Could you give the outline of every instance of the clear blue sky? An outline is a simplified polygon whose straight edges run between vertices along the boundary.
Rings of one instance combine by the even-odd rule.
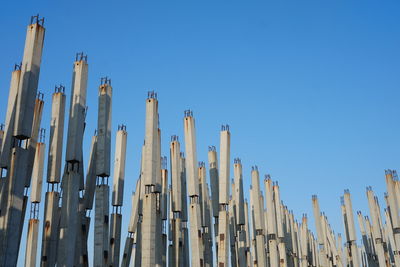
[[[65,84],[69,102],[73,60],[76,52],[83,51],[88,54],[89,69],[87,126],[84,147],[87,162],[90,140],[97,123],[97,90],[101,77],[107,75],[113,80],[113,140],[118,123],[127,124],[128,142],[123,233],[125,239],[130,211],[130,194],[133,189],[139,172],[140,150],[144,136],[144,118],[146,91],[153,89],[158,92],[163,145],[162,155],[169,155],[169,142],[171,134],[178,134],[183,142],[183,110],[191,108],[196,119],[199,160],[207,161],[207,145],[219,145],[220,124],[229,123],[232,135],[231,158],[240,157],[244,165],[245,189],[247,196],[250,182],[250,167],[257,164],[261,174],[269,173],[281,185],[281,197],[299,219],[302,213],[308,213],[313,228],[311,194],[318,194],[321,208],[327,215],[336,232],[343,232],[339,197],[347,187],[352,194],[354,209],[368,212],[365,186],[371,185],[378,195],[383,206],[384,168],[399,169],[399,152],[400,46],[400,3],[396,1],[171,1],[9,1],[2,3],[0,11],[1,32],[0,53],[0,118],[4,121],[12,64],[21,61],[27,24],[31,15],[39,13],[45,17],[46,34],[39,87],[45,94],[45,111],[41,126],[49,129],[49,115],[54,84]],[[24,257],[25,246],[22,246],[20,258]]]

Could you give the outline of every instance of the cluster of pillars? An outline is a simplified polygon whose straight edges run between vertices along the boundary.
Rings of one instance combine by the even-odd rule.
[[[228,125],[221,126],[219,150],[213,145],[208,148],[208,162],[198,161],[197,154],[195,119],[191,110],[185,110],[183,119],[184,147],[176,134],[171,137],[169,145],[169,160],[162,156],[157,92],[149,92],[145,104],[146,109],[144,141],[141,152],[141,164],[135,190],[131,197],[131,211],[125,243],[121,251],[121,233],[127,141],[126,125],[119,125],[116,134],[114,157],[114,172],[111,176],[111,142],[112,86],[109,77],[101,78],[98,95],[97,129],[92,139],[86,171],[84,167],[83,142],[87,112],[86,100],[88,73],[88,60],[85,54],[77,53],[73,66],[66,144],[64,149],[64,134],[66,95],[64,85],[56,86],[52,98],[47,164],[44,210],[41,223],[39,210],[42,194],[46,145],[45,130],[40,127],[44,105],[43,94],[38,91],[39,76],[45,31],[43,18],[33,16],[28,26],[23,61],[15,66],[12,73],[5,122],[0,129],[0,266],[15,266],[18,259],[27,206],[30,210],[25,249],[25,266],[36,266],[37,261],[42,266],[260,266],[268,267],[400,266],[400,184],[395,171],[387,170],[385,174],[387,187],[386,206],[383,212],[371,187],[366,191],[370,213],[369,217],[357,212],[358,225],[362,236],[358,243],[350,192],[346,189],[340,201],[345,235],[335,234],[325,214],[321,213],[317,195],[312,196],[312,203],[316,235],[309,229],[307,215],[303,214],[300,223],[296,220],[292,211],[281,201],[279,184],[268,175],[261,182],[258,166],[251,166],[251,183],[248,202],[244,196],[242,163],[240,158],[234,158],[231,166],[231,133]],[[94,243],[87,244],[94,205]],[[88,249],[93,249],[93,260],[88,257]],[[112,194],[110,194],[109,178],[112,177]],[[43,229],[41,240],[38,235],[40,225]],[[65,148],[65,162],[62,161]]]

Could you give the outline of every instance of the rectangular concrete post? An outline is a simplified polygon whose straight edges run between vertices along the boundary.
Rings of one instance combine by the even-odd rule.
[[[109,197],[109,186],[104,184],[96,185],[95,198],[95,205],[94,238],[94,258],[93,262],[94,266],[108,266],[109,260]]]
[[[110,235],[110,258],[111,260],[109,265],[112,266],[119,266],[120,247],[121,239],[121,234],[122,214],[112,213],[111,216],[111,221],[110,230],[111,228]]]
[[[0,249],[0,266],[15,266],[17,262],[20,237],[22,233],[23,219],[25,214],[24,205],[24,190],[26,170],[26,165],[28,154],[28,150],[18,147],[11,148],[11,157],[9,170],[7,172],[7,176],[4,184],[2,190],[1,212],[0,229],[2,229],[2,243]]]
[[[39,220],[37,219],[31,219],[29,220],[28,231],[28,235],[26,243],[26,247],[25,266],[28,267],[34,267],[36,266],[37,246],[38,231],[39,225]]]
[[[62,158],[63,138],[64,132],[65,110],[66,97],[64,93],[65,88],[62,86],[56,88],[56,90],[52,97],[52,107],[50,125],[50,136],[47,169],[47,183],[59,183],[61,176]]]
[[[45,202],[44,219],[42,240],[41,259],[41,266],[54,266],[56,263],[58,233],[59,217],[59,212],[58,205],[60,196],[59,193],[60,192],[53,191],[45,193]]]
[[[79,173],[75,170],[69,170],[63,178],[62,191],[63,189],[62,199],[59,236],[57,256],[57,266],[70,266],[74,265],[75,255],[78,217],[79,191]]]

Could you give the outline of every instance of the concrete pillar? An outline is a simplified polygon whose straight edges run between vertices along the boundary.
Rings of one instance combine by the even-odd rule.
[[[19,242],[22,231],[23,220],[25,212],[24,207],[24,190],[26,170],[26,165],[28,154],[28,150],[18,147],[11,148],[11,155],[10,166],[2,188],[2,200],[0,204],[1,206],[1,220],[0,220],[2,232],[2,241],[0,249],[0,265],[5,266],[15,266],[17,262],[19,247]]]
[[[40,122],[41,124],[43,105],[44,107],[44,101],[40,98],[43,98],[43,94],[39,93],[38,98],[35,99],[34,114],[33,119],[31,136],[27,142],[27,148],[29,152],[27,166],[27,171],[26,175],[25,186],[26,188],[30,187],[33,167],[33,165],[35,161],[35,156],[38,138],[39,136]],[[42,133],[44,136],[44,129],[42,129]],[[44,142],[44,137],[43,140]]]
[[[26,244],[25,266],[29,267],[33,267],[36,266],[37,246],[38,230],[39,224],[39,220],[37,219],[30,219],[29,221],[28,230],[28,234]]]
[[[276,213],[274,201],[273,183],[268,174],[265,180],[265,191],[267,211],[268,216],[267,217],[267,231],[268,247],[270,254],[269,260],[271,267],[275,267],[279,266],[279,255],[277,245],[277,230]]]
[[[14,131],[15,116],[16,110],[16,105],[18,89],[21,75],[21,65],[15,65],[15,69],[12,73],[10,86],[8,100],[6,116],[5,121],[5,126],[3,140],[1,145],[0,167],[5,168],[9,167],[10,156],[12,145],[12,139]]]
[[[93,266],[108,266],[109,260],[109,197],[109,186],[105,184],[101,184],[96,186],[95,199],[95,203],[94,240],[94,255]]]
[[[111,213],[111,221],[110,230],[111,228],[110,235],[110,258],[111,260],[109,265],[112,266],[119,266],[120,247],[121,239],[121,230],[122,218],[122,214],[115,213]]]
[[[211,190],[212,210],[212,214],[214,218],[214,237],[216,256],[216,262],[218,262],[218,232],[219,234],[218,227],[219,205],[219,186],[218,169],[218,165],[217,154],[215,146],[209,146],[208,149],[208,156],[209,170]]]
[[[300,266],[303,267],[307,267],[309,266],[308,261],[308,227],[307,216],[304,214],[303,214],[301,226],[300,231],[300,246],[301,250],[300,259]]]
[[[40,20],[38,16],[37,17],[27,28],[27,32],[23,58],[21,68],[21,79],[19,84],[16,105],[14,132],[13,136],[17,137],[19,139],[26,139],[31,137],[35,103],[35,99],[37,92],[43,45],[44,41],[45,29],[43,25],[44,20]]]
[[[328,266],[325,249],[324,239],[322,229],[321,221],[321,217],[319,205],[317,196],[313,194],[312,198],[312,202],[314,215],[315,224],[316,226],[318,245],[319,243],[319,259],[320,261],[321,267]]]
[[[109,177],[110,175],[111,139],[111,109],[112,93],[111,80],[106,77],[101,79],[101,84],[99,88],[98,105],[98,113],[97,136],[97,148],[96,152],[97,156],[96,167],[96,175],[102,177]]]
[[[230,246],[229,242],[230,237],[229,232],[229,202],[230,188],[229,184],[230,178],[230,134],[228,125],[223,125],[220,134],[220,162],[219,169],[219,211],[218,234],[219,238],[218,243],[218,266],[227,266],[229,262],[229,250]]]
[[[132,253],[133,243],[133,238],[130,236],[129,235],[126,239],[124,248],[124,252],[122,258],[121,267],[129,267],[130,262]]]
[[[393,246],[394,253],[394,257],[396,265],[400,265],[400,221],[398,201],[397,201],[400,197],[396,193],[396,188],[395,184],[396,182],[393,178],[394,175],[398,175],[394,171],[390,170],[386,170],[385,175],[387,187],[388,208],[390,211],[390,215],[394,237],[394,248]]]
[[[189,213],[190,225],[191,265],[192,266],[201,266],[204,264],[202,235],[201,222],[201,210],[199,196],[199,183],[197,165],[196,141],[195,124],[192,111],[185,111],[184,124],[185,145],[186,159],[186,171],[188,179],[188,192],[190,203]]]
[[[52,107],[50,125],[50,136],[48,157],[47,170],[47,183],[59,183],[61,176],[63,139],[64,131],[65,107],[66,97],[64,93],[65,87],[63,86],[55,87],[55,91],[52,96]]]
[[[367,187],[367,196],[370,213],[370,214],[372,221],[373,243],[377,256],[380,266],[385,266],[385,259],[383,245],[383,241],[381,229],[379,225],[378,211],[379,209],[376,204],[374,194],[371,187]]]
[[[72,86],[70,102],[70,106],[68,126],[68,131],[66,153],[66,161],[72,163],[81,161],[82,145],[84,128],[86,108],[86,96],[88,72],[87,56],[82,54],[77,54],[73,69]]]
[[[345,208],[343,210],[344,214],[345,228],[347,241],[349,245],[350,253],[351,256],[350,259],[351,264],[355,266],[360,266],[359,263],[359,259],[358,250],[356,242],[357,239],[356,236],[354,221],[352,206],[350,196],[350,192],[347,190],[345,190],[343,198],[343,202],[342,206]]]
[[[116,134],[115,154],[114,165],[113,191],[112,196],[112,206],[123,206],[124,181],[125,175],[126,156],[127,138],[127,134],[126,127],[123,125],[118,127],[119,128]]]
[[[60,224],[58,247],[57,256],[57,266],[71,266],[74,264],[75,256],[76,243],[78,216],[79,192],[79,173],[75,170],[69,170],[63,178],[62,187],[63,192],[62,197]]]
[[[52,191],[50,192],[46,192],[45,197],[44,223],[43,225],[42,238],[41,261],[41,266],[54,266],[56,263],[58,232],[58,228],[60,217],[58,206],[60,196],[58,191]]]
[[[92,210],[95,191],[96,185],[96,165],[97,137],[95,134],[92,138],[91,144],[91,148],[89,156],[89,162],[86,177],[85,189],[84,198],[85,208],[88,210]]]
[[[142,266],[156,266],[157,261],[157,257],[159,257],[162,255],[156,255],[157,239],[159,243],[161,236],[156,236],[157,230],[157,220],[159,219],[157,215],[157,195],[153,193],[148,193],[144,195],[143,204],[143,212],[142,233],[142,244],[141,253],[142,251],[141,262]]]

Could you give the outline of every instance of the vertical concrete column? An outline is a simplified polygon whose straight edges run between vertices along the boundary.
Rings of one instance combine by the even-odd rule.
[[[84,199],[84,203],[86,210],[92,210],[95,192],[96,184],[96,174],[97,144],[97,137],[98,136],[94,135],[91,141],[91,145],[87,170],[85,186]]]
[[[398,200],[400,196],[397,196],[396,191],[396,187],[395,185],[396,181],[392,178],[396,175],[397,176],[396,172],[391,170],[386,170],[385,173],[386,182],[387,186],[388,208],[390,211],[390,216],[392,225],[392,229],[394,238],[394,257],[396,265],[400,265],[400,222]]]
[[[347,239],[347,241],[350,247],[351,255],[350,262],[355,266],[360,266],[359,263],[359,259],[358,250],[356,242],[357,239],[356,236],[354,220],[352,206],[350,196],[350,192],[347,190],[345,190],[343,198],[344,213],[345,227]]]
[[[142,211],[143,215],[141,227],[141,258],[141,262],[142,266],[160,266],[163,260],[160,258],[162,245],[162,224],[160,208],[161,179],[160,134],[158,127],[159,126],[158,117],[158,107],[157,94],[154,92],[149,92],[146,101],[145,139],[143,158],[142,164],[143,164],[142,176],[144,188]]]
[[[133,245],[133,240],[132,236],[128,236],[126,239],[124,248],[124,252],[122,258],[121,267],[129,267],[132,253]]]
[[[215,146],[209,146],[208,149],[208,156],[209,170],[211,190],[212,210],[212,214],[214,218],[214,236],[216,256],[216,262],[218,262],[218,234],[219,232],[218,227],[219,205],[219,186],[218,167],[218,163],[217,154]]]
[[[265,181],[265,193],[266,197],[267,215],[267,230],[268,236],[267,236],[270,255],[269,259],[271,267],[275,267],[279,266],[279,257],[277,247],[277,230],[276,213],[274,201],[273,183],[269,175],[267,175]]]
[[[246,261],[246,266],[252,266],[252,256],[250,248],[251,248],[250,228],[249,205],[247,201],[247,199],[245,199],[244,204],[244,209],[245,223],[244,227],[245,235],[245,241],[246,247],[245,245]]]
[[[230,239],[229,234],[229,202],[230,188],[229,184],[230,178],[230,134],[228,125],[224,125],[221,127],[220,138],[220,147],[219,188],[219,225],[218,234],[219,238],[218,243],[218,266],[227,266],[229,261],[229,250],[230,246],[229,243]]]
[[[283,217],[281,206],[279,187],[277,182],[273,185],[274,203],[275,213],[276,217],[277,233],[277,238],[279,257],[279,265],[282,267],[287,267],[286,246],[284,240],[285,236],[284,232]]]
[[[98,99],[98,110],[97,133],[97,148],[96,152],[97,156],[96,167],[96,175],[102,177],[110,177],[111,146],[111,117],[112,93],[111,80],[106,77],[101,79],[101,85],[99,86]]]
[[[191,259],[191,266],[201,266],[204,264],[201,220],[201,210],[199,200],[199,183],[197,165],[195,122],[192,111],[185,111],[184,122],[185,149],[186,155],[186,169],[188,185],[188,192],[190,204],[189,208],[190,230]]]
[[[73,266],[75,258],[76,240],[76,236],[78,216],[79,192],[79,175],[76,170],[70,169],[63,178],[62,187],[63,192],[62,196],[61,213],[60,223],[59,228],[60,228],[58,245],[57,258],[57,265],[64,266]]]
[[[54,266],[56,263],[57,248],[58,232],[58,228],[60,216],[59,211],[58,205],[60,197],[59,192],[55,191],[51,191],[45,193],[45,203],[44,218],[42,242],[41,257],[41,266]]]
[[[35,103],[35,99],[37,92],[43,47],[44,42],[45,28],[43,27],[44,19],[37,16],[31,19],[31,23],[27,28],[27,32],[23,58],[21,68],[21,79],[19,83],[16,105],[14,136],[18,139],[27,139],[31,137]]]
[[[30,219],[29,221],[28,230],[28,234],[26,244],[25,266],[32,266],[30,267],[36,266],[37,245],[38,232],[39,224],[39,220],[37,219]]]
[[[43,95],[42,93],[38,93],[38,95],[35,101],[34,112],[32,127],[31,137],[28,139],[27,143],[27,147],[29,155],[28,154],[27,170],[25,183],[25,187],[28,188],[30,187],[33,167],[33,165],[35,161],[35,156],[37,144],[39,133],[40,125],[42,117],[43,105],[44,107]]]
[[[370,213],[370,214],[372,221],[373,245],[374,245],[378,260],[379,264],[382,266],[386,265],[385,260],[383,244],[382,232],[379,223],[378,212],[379,208],[376,204],[375,197],[371,187],[367,187],[367,193],[366,191],[367,196]]]
[[[2,187],[2,200],[0,204],[1,206],[1,233],[2,241],[0,249],[0,265],[7,266],[11,266],[16,265],[17,261],[19,246],[19,242],[22,231],[23,219],[24,217],[26,204],[24,194],[25,177],[27,170],[26,165],[27,167],[28,150],[18,147],[11,148],[11,156],[10,163],[5,182]]]
[[[72,86],[70,102],[70,109],[69,114],[68,129],[66,153],[66,161],[72,163],[81,161],[82,156],[82,147],[84,127],[85,122],[86,102],[87,83],[88,75],[88,71],[87,56],[82,53],[77,53],[75,61],[73,67]]]
[[[167,266],[167,243],[168,235],[167,230],[168,208],[168,177],[167,162],[167,158],[162,156],[161,161],[161,187],[160,206],[161,219],[162,219],[160,227],[161,236],[162,236],[161,248],[162,262],[162,266]],[[159,146],[161,147],[161,142],[159,142]]]
[[[254,234],[256,254],[257,266],[267,266],[267,260],[265,250],[265,235],[264,230],[265,226],[264,219],[264,210],[260,188],[259,174],[257,166],[253,166],[251,171],[252,191],[252,200],[254,215]]]
[[[120,247],[121,237],[121,224],[122,218],[121,209],[123,202],[124,182],[125,172],[126,152],[127,138],[127,134],[125,125],[120,125],[118,129],[116,136],[116,144],[114,166],[114,175],[113,184],[112,203],[114,212],[111,214],[110,243],[110,248],[111,258],[110,265],[115,266],[119,266]]]
[[[116,134],[116,138],[114,168],[113,190],[112,197],[112,206],[122,206],[123,204],[124,181],[125,175],[126,156],[127,138],[127,133],[125,125],[119,126]]]
[[[32,203],[40,203],[41,201],[42,190],[43,184],[43,176],[44,158],[45,152],[44,133],[44,129],[41,130],[42,134],[43,134],[41,142],[37,143],[37,145],[34,160],[32,175],[32,186],[30,199]]]
[[[14,131],[15,116],[16,110],[16,105],[18,90],[19,85],[21,76],[21,65],[16,64],[12,73],[10,86],[7,107],[3,140],[1,146],[0,155],[0,167],[5,168],[9,167],[10,156],[12,145],[12,139]]]
[[[12,131],[12,137],[19,141],[15,144],[19,146],[27,139],[31,138],[35,103],[35,98],[37,91],[45,30],[43,26],[44,20],[37,16],[31,18],[31,24],[28,25],[24,51],[23,60],[21,66],[21,73],[16,75],[20,78],[16,95],[15,101],[11,100],[14,98],[14,91],[10,92],[9,102],[14,102],[14,107],[9,106],[8,115],[6,119],[14,119],[14,123],[9,123],[10,128],[6,130]],[[0,225],[3,225],[0,238],[3,244],[0,248],[0,265],[15,265],[17,262],[20,240],[23,228],[26,204],[23,190],[20,186],[25,184],[28,178],[26,178],[27,173],[21,174],[16,178],[9,176],[2,187],[1,200],[1,212],[2,210]],[[9,158],[1,161],[7,165],[8,172],[15,173],[10,167],[21,167],[11,163],[13,150],[10,151],[10,143],[6,142],[6,149],[4,149],[2,158],[7,157]],[[25,165],[23,169],[26,172],[31,169],[27,167],[29,155],[29,152],[24,162],[18,163]],[[9,222],[16,223],[10,227]],[[5,202],[8,206],[2,206]],[[17,179],[11,182],[10,179]],[[16,86],[15,82],[12,86]]]
[[[236,211],[235,213],[236,217],[235,220],[237,227],[237,237],[238,253],[237,257],[239,266],[246,266],[247,262],[247,256],[246,249],[247,251],[246,234],[246,221],[244,200],[243,183],[242,167],[241,160],[237,157],[234,161],[234,169],[235,191],[233,193],[235,196]]]
[[[107,266],[109,259],[109,196],[109,186],[104,184],[96,185],[95,200],[95,219],[94,226],[95,224],[94,235],[94,266]]]
[[[318,244],[319,244],[319,258],[321,266],[322,267],[327,266],[327,262],[325,248],[324,239],[322,230],[321,219],[320,209],[318,199],[316,195],[312,195],[312,201],[314,217],[316,227]]]
[[[121,239],[121,230],[122,218],[122,214],[114,213],[111,214],[110,237],[110,262],[109,266],[119,266],[120,247]]]
[[[307,216],[304,214],[303,213],[302,221],[300,229],[300,236],[299,234],[300,242],[300,248],[301,252],[300,257],[300,266],[303,267],[307,267],[309,266],[308,259],[308,223]]]
[[[62,197],[61,210],[60,229],[57,256],[57,265],[64,266],[70,266],[74,265],[77,246],[76,246],[79,217],[78,219],[79,196],[79,192],[81,185],[83,167],[82,156],[82,144],[85,120],[86,104],[86,95],[88,71],[87,57],[82,53],[77,53],[73,67],[72,87],[68,127],[67,145],[66,152],[66,171],[62,183]]]
[[[52,107],[50,125],[50,136],[48,157],[47,170],[47,183],[59,183],[61,176],[61,169],[63,141],[64,129],[65,107],[66,97],[64,93],[65,91],[65,87],[61,85],[60,86],[56,86],[55,91],[52,96]]]

